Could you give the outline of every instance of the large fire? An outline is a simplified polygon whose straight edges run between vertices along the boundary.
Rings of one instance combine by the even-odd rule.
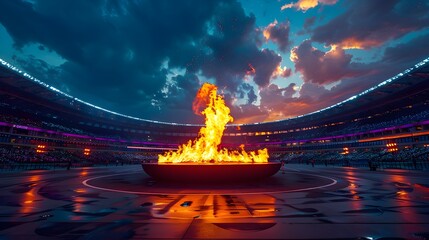
[[[206,82],[200,89],[197,94],[193,104],[193,108],[198,114],[200,108],[206,104],[206,108],[201,112],[205,117],[205,127],[201,128],[197,139],[188,141],[187,143],[180,146],[177,151],[170,151],[158,156],[158,163],[263,163],[268,162],[268,152],[266,148],[261,150],[248,152],[245,151],[243,146],[238,150],[219,149],[226,124],[234,120],[230,115],[230,110],[225,104],[223,97],[217,94],[217,87]]]

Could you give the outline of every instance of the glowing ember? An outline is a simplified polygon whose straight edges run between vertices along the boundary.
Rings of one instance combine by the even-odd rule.
[[[211,84],[205,83],[198,92],[193,104],[193,109],[198,113],[200,108],[204,105],[207,107],[201,112],[205,117],[205,126],[200,129],[198,138],[180,146],[177,151],[170,151],[158,156],[158,163],[214,163],[263,163],[268,162],[268,152],[266,148],[255,152],[246,152],[242,145],[240,151],[231,151],[225,148],[219,149],[224,130],[227,123],[234,121],[230,114],[230,110],[225,104],[223,97],[217,94],[217,87]]]

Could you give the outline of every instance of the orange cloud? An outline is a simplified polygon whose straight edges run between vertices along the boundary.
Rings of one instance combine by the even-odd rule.
[[[367,49],[373,47],[379,46],[383,44],[383,43],[384,42],[370,39],[358,39],[354,37],[350,37],[343,40],[339,43],[337,44],[343,49]]]
[[[284,10],[290,8],[295,8],[298,10],[304,11],[304,12],[319,5],[319,4],[332,5],[336,3],[338,1],[336,0],[300,0],[298,1],[299,2],[286,4],[281,7],[281,10]]]
[[[285,78],[291,75],[291,69],[289,69],[285,67],[281,68],[280,63],[272,74],[272,76],[270,77],[274,78],[281,77]]]
[[[352,55],[345,52],[342,46],[333,44],[329,46],[332,48],[328,51],[322,51],[313,47],[311,40],[305,40],[302,44],[291,49],[290,60],[295,63],[295,69],[302,75],[304,82],[309,82],[321,85],[337,82],[343,79],[360,76],[368,73],[368,71],[361,68],[361,65],[352,62]]]
[[[272,28],[274,28],[277,24],[278,23],[277,20],[274,20],[274,22],[269,24],[263,31],[263,35],[267,41],[268,40],[269,40],[271,36],[271,32],[270,32]]]
[[[295,47],[291,49],[290,54],[290,60],[295,63],[296,62],[300,59],[299,58],[297,52],[298,47]]]
[[[279,48],[282,52],[284,52],[288,49],[291,42],[289,37],[290,33],[290,23],[287,21],[282,22],[278,23],[278,22],[279,21],[275,20],[263,29],[263,35],[267,42],[269,40],[277,44]]]
[[[383,44],[383,42],[375,40],[365,39],[358,39],[354,37],[349,37],[336,44],[330,44],[331,49],[326,53],[329,54],[334,54],[340,50],[340,49],[344,50],[351,49],[367,49],[373,47],[379,46]]]

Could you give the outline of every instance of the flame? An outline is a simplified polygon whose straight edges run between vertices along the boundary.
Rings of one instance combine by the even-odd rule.
[[[210,84],[204,84],[198,91],[193,103],[193,109],[194,113],[198,115],[202,115],[201,108],[206,106],[210,103],[211,99],[210,95],[212,91],[216,91],[217,89],[218,88],[214,85]]]
[[[240,146],[240,150],[229,150],[224,148],[219,149],[226,124],[234,120],[230,115],[230,110],[225,104],[223,97],[217,94],[217,86],[208,83],[205,83],[198,92],[193,105],[194,111],[198,111],[204,102],[207,106],[201,113],[205,116],[205,126],[200,129],[198,138],[180,146],[177,151],[170,151],[158,156],[158,163],[182,163],[186,162],[199,163],[261,163],[268,162],[268,152],[266,148],[256,152],[252,151],[248,153],[244,149],[243,145]]]

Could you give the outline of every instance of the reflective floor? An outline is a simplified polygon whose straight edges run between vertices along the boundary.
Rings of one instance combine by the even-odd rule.
[[[312,167],[308,165],[286,165],[286,169],[269,179],[257,183],[205,184],[197,183],[191,184],[156,182],[145,175],[139,165],[111,167],[47,171],[33,171],[10,173],[0,173],[0,239],[274,239],[429,239],[429,172],[399,170],[371,171],[364,169],[325,167]]]

